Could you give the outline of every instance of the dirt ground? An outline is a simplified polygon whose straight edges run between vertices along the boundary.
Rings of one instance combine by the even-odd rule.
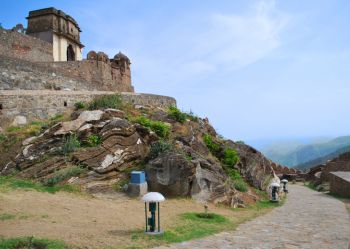
[[[121,194],[116,194],[113,199],[104,197],[94,197],[61,192],[54,194],[44,193],[33,191],[13,190],[9,192],[0,193],[0,214],[8,214],[15,215],[16,218],[0,220],[0,236],[8,237],[29,236],[63,240],[69,245],[79,248],[124,248],[130,246],[132,241],[132,233],[136,230],[140,230],[144,229],[145,220],[144,213],[144,204],[138,199],[131,199]],[[161,203],[161,224],[164,229],[169,226],[173,226],[176,222],[179,214],[187,212],[203,212],[203,205],[196,203],[189,199],[172,199]],[[233,216],[235,212],[227,208],[222,207],[209,206],[209,211],[228,216]]]

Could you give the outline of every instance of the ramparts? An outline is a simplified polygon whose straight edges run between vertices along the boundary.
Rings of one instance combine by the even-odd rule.
[[[37,62],[46,62],[53,61],[53,53],[52,44],[41,40],[34,37],[23,34],[16,31],[5,30],[0,28],[0,54],[4,56],[30,61]]]
[[[0,91],[0,126],[4,127],[10,124],[16,116],[23,116],[27,118],[28,122],[35,120],[48,118],[73,108],[75,103],[79,101],[87,102],[91,101],[94,97],[109,94],[115,94],[114,92],[92,91],[51,91],[47,90],[43,91],[13,90],[8,91]],[[172,106],[176,106],[176,100],[171,97],[149,94],[127,93],[120,93],[121,96],[124,102],[130,103],[135,105],[154,106],[165,108]]]

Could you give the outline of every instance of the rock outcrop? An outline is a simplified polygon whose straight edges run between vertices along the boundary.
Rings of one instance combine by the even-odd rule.
[[[158,191],[169,197],[190,196],[198,201],[205,202],[221,203],[232,206],[243,206],[246,201],[253,201],[257,199],[256,195],[249,189],[246,193],[239,191],[235,188],[234,180],[229,176],[219,156],[211,153],[203,139],[206,134],[212,136],[222,152],[228,147],[237,152],[239,159],[236,165],[232,165],[251,186],[264,190],[270,182],[277,179],[270,162],[261,153],[246,145],[218,138],[215,131],[208,121],[197,118],[188,118],[183,122],[179,122],[170,117],[165,110],[146,107],[138,107],[131,110],[124,111],[112,109],[89,111],[80,111],[72,114],[72,120],[55,124],[45,130],[38,136],[25,139],[17,154],[10,161],[0,162],[0,170],[2,175],[10,174],[15,171],[19,171],[18,176],[46,182],[61,170],[77,165],[85,169],[84,173],[63,180],[61,181],[79,185],[85,190],[92,193],[112,190],[112,186],[116,184],[122,179],[127,179],[130,171],[136,168],[145,170],[150,191]],[[170,130],[169,136],[164,140],[146,124],[134,120],[131,116],[138,117],[145,116]],[[161,142],[169,146],[156,152],[152,152],[156,144]]]

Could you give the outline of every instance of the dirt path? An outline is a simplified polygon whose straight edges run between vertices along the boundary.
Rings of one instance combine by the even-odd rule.
[[[340,201],[336,199],[309,189],[303,186],[290,185],[290,193],[286,203],[281,207],[275,209],[271,212],[254,220],[245,223],[239,226],[235,232],[225,232],[207,238],[159,248],[184,249],[196,248],[207,249],[263,249],[348,249],[350,241],[350,218],[344,204]]]

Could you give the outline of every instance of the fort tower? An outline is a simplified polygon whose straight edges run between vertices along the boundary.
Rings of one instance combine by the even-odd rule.
[[[70,16],[66,14],[62,11],[52,7],[38,10],[30,11],[28,17],[28,25],[26,33],[28,35],[33,36],[50,43],[53,45],[53,57],[54,61],[71,61],[82,60],[82,51],[83,45],[80,41],[80,33],[81,31],[76,21]]]

